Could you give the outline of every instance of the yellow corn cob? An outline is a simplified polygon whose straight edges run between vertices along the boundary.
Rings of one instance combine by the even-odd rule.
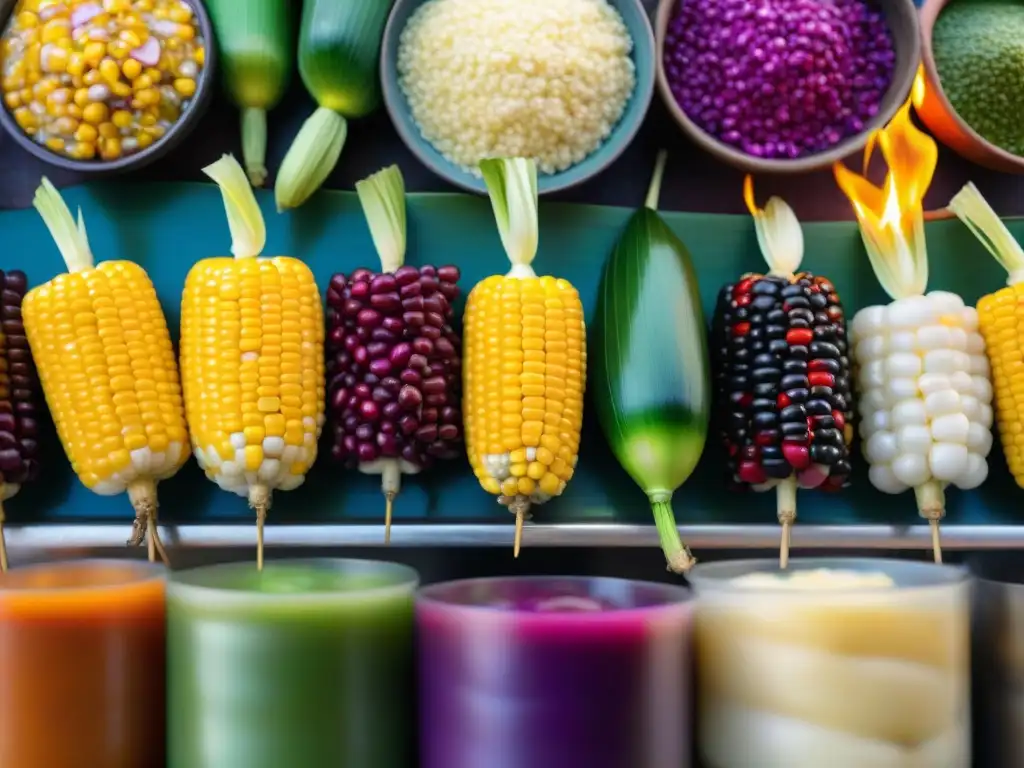
[[[518,556],[524,519],[529,515],[530,506],[560,495],[573,475],[578,455],[586,374],[586,352],[583,310],[577,290],[564,279],[537,276],[531,267],[538,243],[536,170],[533,160],[487,160],[480,165],[490,194],[501,238],[513,268],[506,276],[490,276],[476,285],[467,299],[464,321],[464,401],[465,435],[469,461],[480,483],[516,516],[514,554]]]
[[[221,188],[231,232],[233,257],[211,258],[196,263],[187,276],[182,303],[181,354],[186,410],[191,426],[193,450],[201,467],[220,487],[247,498],[257,517],[258,567],[263,563],[263,527],[273,491],[298,488],[315,459],[325,408],[323,310],[313,274],[303,262],[289,257],[260,258],[266,240],[265,223],[244,171],[233,157],[226,156],[203,170]]]
[[[167,560],[156,531],[156,483],[174,475],[187,460],[190,452],[177,365],[166,321],[153,285],[144,270],[132,261],[107,261],[95,266],[81,214],[76,223],[60,195],[48,180],[44,179],[33,202],[53,237],[69,271],[28,292],[22,304],[23,322],[51,414],[71,465],[84,486],[101,495],[114,495],[127,491],[137,516],[132,543],[141,543],[148,530],[150,560],[155,559],[156,550]]]
[[[979,329],[984,341],[991,368],[996,410],[995,418],[1008,467],[1018,485],[1024,489],[1024,250],[973,184],[969,182],[950,202],[948,207],[963,221],[1008,273],[1007,286],[979,299],[977,305]]]

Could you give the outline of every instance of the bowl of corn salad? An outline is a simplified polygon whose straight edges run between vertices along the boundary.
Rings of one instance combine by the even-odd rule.
[[[138,168],[160,157],[181,141],[194,127],[212,96],[213,32],[207,13],[200,0],[14,0],[13,4],[0,4],[0,124],[22,147],[49,164],[84,173],[102,173]]]

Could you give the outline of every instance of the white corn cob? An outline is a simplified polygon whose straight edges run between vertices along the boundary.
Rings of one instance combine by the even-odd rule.
[[[895,494],[915,488],[921,508],[941,499],[941,492],[948,483],[965,490],[979,486],[988,476],[987,458],[992,446],[992,390],[984,341],[978,330],[978,313],[953,292],[933,291],[925,295],[902,298],[883,306],[870,306],[858,311],[851,326],[859,390],[860,432],[873,486],[886,493]]]

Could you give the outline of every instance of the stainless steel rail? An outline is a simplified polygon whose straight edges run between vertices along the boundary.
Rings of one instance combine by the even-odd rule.
[[[796,525],[792,544],[801,549],[930,549],[930,530],[924,525]],[[654,526],[605,523],[573,523],[565,524],[526,524],[523,546],[576,547],[657,547],[657,534]],[[124,546],[129,526],[125,525],[95,524],[83,525],[54,524],[6,525],[7,547],[14,553],[23,550],[65,550]],[[397,524],[392,528],[391,545],[402,547],[466,547],[511,546],[513,532],[510,524]],[[314,547],[383,546],[383,526],[378,524],[327,524],[323,525],[270,525],[265,530],[266,546]],[[680,525],[680,536],[694,549],[775,548],[779,542],[778,525],[733,525]],[[161,525],[164,542],[187,547],[252,547],[256,537],[253,524]],[[1007,549],[1024,548],[1024,526],[990,525],[946,525],[942,531],[943,547],[949,550]]]

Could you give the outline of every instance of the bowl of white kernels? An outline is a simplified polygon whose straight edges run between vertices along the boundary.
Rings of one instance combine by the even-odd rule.
[[[640,0],[396,0],[386,28],[381,51],[381,77],[386,107],[402,140],[429,169],[458,187],[477,192],[486,192],[477,164],[489,157],[527,157],[536,160],[540,194],[568,188],[593,177],[615,160],[630,143],[644,120],[653,91],[655,74],[653,32]]]

